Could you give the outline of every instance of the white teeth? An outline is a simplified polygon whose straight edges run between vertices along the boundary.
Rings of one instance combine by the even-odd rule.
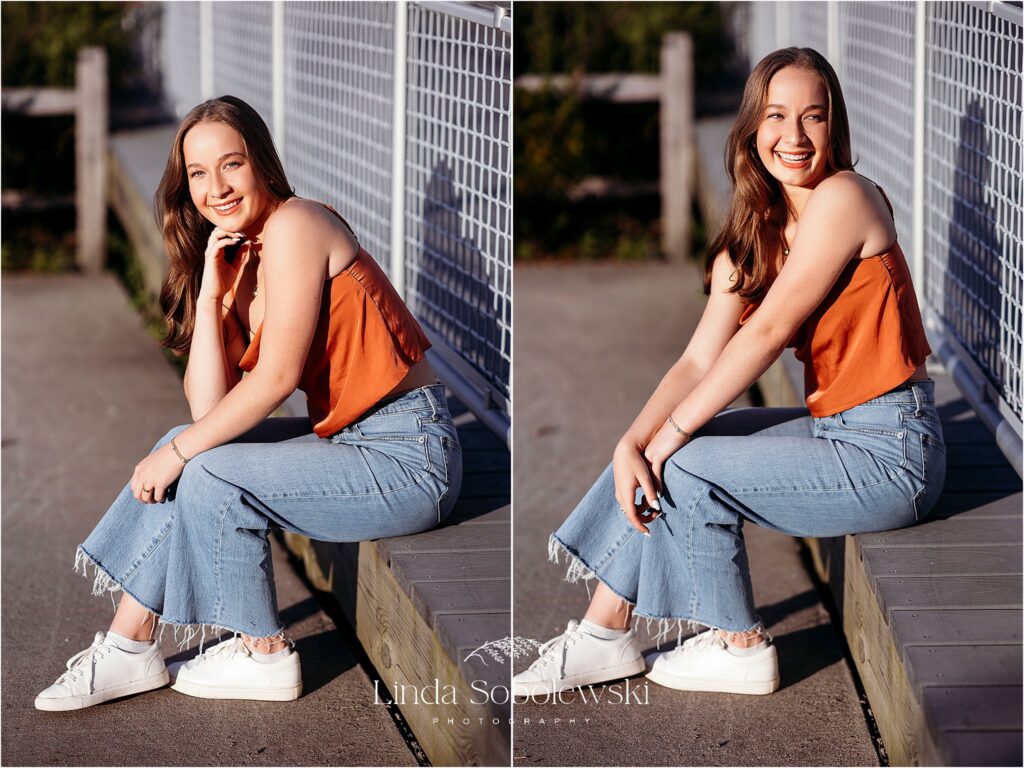
[[[780,152],[776,153],[783,159],[790,162],[799,162],[804,160],[810,157],[810,153],[798,154],[788,154]]]
[[[240,204],[240,199],[230,204],[223,206],[211,206],[216,210],[220,212],[225,212],[232,209],[236,207]]]

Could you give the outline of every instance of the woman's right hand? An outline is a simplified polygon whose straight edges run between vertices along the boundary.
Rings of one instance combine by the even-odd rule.
[[[660,505],[649,467],[643,455],[642,447],[625,436],[617,445],[613,455],[612,467],[617,500],[620,507],[630,524],[643,534],[650,535],[644,523],[652,521],[651,511],[660,512]],[[636,504],[636,488],[643,488],[643,497],[640,504]]]
[[[226,262],[224,249],[228,246],[242,242],[246,238],[243,233],[234,232],[215,227],[211,233],[204,256],[205,260],[203,275],[200,290],[200,296],[220,302],[233,284],[237,275],[238,267],[237,260],[233,263]]]

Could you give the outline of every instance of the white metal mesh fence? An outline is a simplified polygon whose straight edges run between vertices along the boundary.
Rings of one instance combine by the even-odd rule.
[[[165,8],[162,20],[161,52],[164,94],[169,107],[180,117],[201,101],[199,46],[200,34],[200,10],[198,2],[181,2]]]
[[[510,122],[511,67],[510,32],[421,7],[411,7],[409,17],[406,186],[406,255],[408,296],[419,315],[452,347],[459,350],[485,375],[503,399],[509,395],[511,297]]]
[[[908,169],[913,157],[914,133],[914,3],[862,3],[839,3],[839,74],[848,110],[853,154],[859,172],[878,183],[885,191],[893,205],[899,240],[909,261],[913,256],[913,175]]]
[[[228,93],[248,101],[272,128],[288,175],[298,194],[331,203],[350,221],[365,248],[405,286],[408,301],[426,327],[461,360],[456,367],[483,392],[481,398],[508,414],[511,336],[510,94],[511,90],[511,32],[493,24],[493,4],[409,3],[405,59],[395,61],[396,16],[404,6],[389,2],[203,2],[163,3],[162,52],[166,98],[179,117],[205,98]],[[406,75],[404,123],[394,125],[397,73]],[[394,205],[403,210],[404,240],[393,254]],[[404,172],[405,194],[394,201],[391,184]]]
[[[296,2],[285,4],[285,115],[283,163],[298,194],[334,204],[356,230],[362,246],[387,268],[391,265],[391,239],[392,128],[394,5],[388,3]]]
[[[273,126],[272,65],[272,4],[265,2],[240,1],[212,3],[213,56],[212,69],[212,96],[233,95],[243,99],[259,112],[269,127]]]
[[[810,1],[797,4],[787,2],[782,9],[782,26],[788,27],[788,33],[795,45],[813,48],[826,55],[828,44],[828,3],[820,1]]]
[[[1019,4],[938,1],[921,3],[891,2],[777,3],[774,18],[760,13],[761,23],[750,28],[750,50],[759,56],[768,52],[764,25],[774,26],[775,45],[812,46],[828,57],[840,77],[849,111],[854,157],[860,159],[858,170],[884,187],[894,205],[901,244],[917,269],[914,278],[923,306],[941,320],[945,331],[968,352],[1019,427],[1024,394],[1021,371],[1024,276],[1024,173],[1021,166],[1022,86],[1022,24]],[[924,103],[923,121],[915,112],[915,103]],[[914,211],[916,187],[922,208]],[[925,29],[924,45],[917,35]]]
[[[926,105],[925,292],[928,304],[938,312],[956,339],[970,352],[1018,418],[1024,394],[1021,375],[1022,289],[1024,282],[1022,215],[1021,125],[1023,117],[1021,91],[1022,54],[1021,25],[975,6],[958,2],[928,3],[928,47]]]

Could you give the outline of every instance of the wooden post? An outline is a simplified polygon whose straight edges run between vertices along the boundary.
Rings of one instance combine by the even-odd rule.
[[[76,171],[76,245],[78,266],[84,273],[97,273],[103,269],[105,262],[106,240],[106,226],[108,95],[106,51],[102,48],[90,47],[79,50],[76,68],[76,110],[75,133]]]
[[[661,58],[662,92],[660,122],[661,245],[663,253],[669,261],[682,261],[689,255],[692,226],[692,192],[694,184],[694,150],[695,144],[693,47],[690,35],[686,33],[669,33],[663,39]]]

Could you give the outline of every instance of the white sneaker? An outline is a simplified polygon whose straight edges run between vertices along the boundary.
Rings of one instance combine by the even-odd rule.
[[[35,700],[35,708],[48,711],[65,711],[85,708],[113,699],[162,687],[167,684],[169,678],[158,644],[154,642],[146,650],[136,653],[127,652],[115,646],[103,632],[97,632],[92,645],[69,659],[66,672],[59,677],[55,683],[40,693]]]
[[[632,629],[615,638],[608,639],[597,637],[573,619],[568,624],[565,632],[540,646],[538,659],[526,670],[513,677],[513,696],[540,696],[585,685],[607,682],[638,674],[644,670],[644,661]]]
[[[302,690],[301,670],[298,653],[290,648],[288,653],[275,661],[265,663],[252,659],[253,653],[244,644],[241,638],[236,636],[212,646],[190,661],[172,665],[175,676],[172,689],[195,697],[219,699],[243,699],[277,701],[290,701],[298,698]]]
[[[646,659],[648,665],[647,678],[660,685],[681,690],[733,693],[762,695],[771,693],[778,689],[780,681],[777,653],[774,645],[766,642],[764,647],[749,655],[742,656],[731,653],[716,630],[709,630],[688,639],[681,645],[667,652],[649,654]]]

